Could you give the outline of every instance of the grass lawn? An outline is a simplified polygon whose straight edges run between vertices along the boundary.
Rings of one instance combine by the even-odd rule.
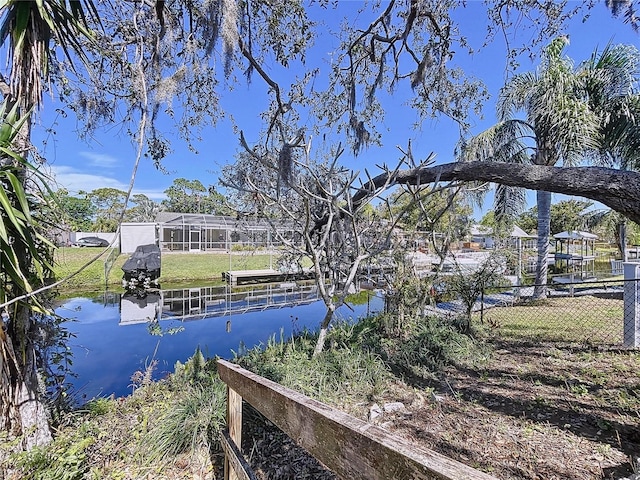
[[[262,252],[242,251],[243,252],[223,253],[162,253],[162,267],[160,279],[162,283],[187,283],[204,280],[210,282],[221,281],[221,272],[228,270],[242,270],[265,269],[276,265],[278,255],[270,255]],[[106,251],[103,255],[77,275],[62,284],[61,290],[99,290],[104,288],[106,283],[110,285],[120,285],[123,273],[121,267],[130,256],[126,253],[118,256],[109,274],[108,282],[105,282],[105,262],[110,252]],[[101,248],[85,248],[61,247],[56,250],[54,267],[56,278],[61,279],[77,271],[105,250]]]
[[[593,345],[618,344],[622,342],[623,328],[623,303],[622,299],[602,298],[591,296],[555,298],[508,307],[493,308],[484,312],[485,321],[502,335],[513,339],[535,341],[574,342]],[[479,314],[474,314],[473,323],[480,323]]]

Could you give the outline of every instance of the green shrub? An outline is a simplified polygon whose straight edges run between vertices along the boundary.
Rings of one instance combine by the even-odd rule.
[[[81,480],[89,470],[88,457],[88,451],[95,441],[93,437],[85,438],[64,438],[47,447],[41,447],[35,448],[28,452],[22,452],[14,456],[15,467],[19,468],[23,478],[35,480]]]
[[[84,408],[87,409],[92,416],[99,416],[107,414],[112,411],[114,406],[112,401],[106,398],[95,398],[87,403]]]
[[[461,333],[459,329],[453,323],[434,318],[426,318],[417,324],[414,332],[402,341],[396,341],[385,339],[382,344],[385,357],[392,368],[397,369],[406,374],[421,376],[428,375],[441,369],[445,366],[455,362],[468,355],[470,351],[474,349],[473,339]]]
[[[388,368],[403,375],[426,376],[435,372],[452,363],[456,363],[475,355],[485,353],[484,348],[468,335],[461,333],[460,322],[466,323],[466,318],[440,319],[436,317],[405,318],[402,329],[398,331],[398,324],[394,313],[386,313],[373,317],[365,318],[353,326],[343,325],[331,331],[330,339],[350,346],[371,352],[383,359]]]
[[[169,386],[176,396],[164,412],[154,423],[143,439],[143,448],[148,453],[147,461],[153,461],[172,457],[187,451],[192,451],[200,447],[210,447],[215,444],[221,427],[225,423],[226,407],[226,388],[217,375],[214,359],[206,361],[199,348],[184,365],[177,361],[174,374],[169,378]]]

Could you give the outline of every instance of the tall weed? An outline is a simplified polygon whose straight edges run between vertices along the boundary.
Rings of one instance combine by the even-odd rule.
[[[326,401],[360,397],[367,398],[378,394],[383,388],[385,379],[389,377],[387,369],[375,353],[357,348],[343,343],[339,345],[332,341],[332,347],[313,358],[316,335],[305,331],[286,342],[281,336],[279,341],[273,337],[264,348],[257,347],[248,351],[246,355],[236,358],[236,362],[246,368],[281,384],[315,398]],[[332,328],[330,339],[336,330],[340,330],[342,326]]]
[[[143,445],[148,454],[148,461],[152,461],[176,456],[181,453],[203,447],[210,448],[217,440],[217,435],[225,421],[226,405],[226,387],[218,378],[214,360],[206,361],[199,347],[192,357],[184,364],[177,361],[174,374],[170,377],[169,384],[176,397],[164,412],[154,423],[143,439]]]
[[[157,460],[174,457],[184,452],[193,451],[201,447],[209,448],[217,439],[217,435],[225,421],[226,390],[222,382],[217,382],[210,385],[194,385],[184,390],[183,394],[152,427],[144,438],[143,443],[149,454],[148,461]]]
[[[363,319],[354,326],[348,328],[344,327],[333,333],[341,342],[376,354],[383,360],[388,368],[402,375],[427,376],[438,371],[448,364],[457,363],[480,354],[484,355],[484,347],[468,335],[461,333],[457,319],[442,319],[435,317],[404,317],[402,330],[398,330],[398,324],[395,320],[394,313],[385,313],[380,315]]]

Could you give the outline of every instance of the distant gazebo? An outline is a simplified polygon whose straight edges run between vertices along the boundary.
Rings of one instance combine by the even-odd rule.
[[[583,280],[595,277],[595,243],[598,237],[594,234],[588,232],[578,231],[566,231],[553,235],[555,242],[555,266],[557,270],[571,275],[574,280]]]

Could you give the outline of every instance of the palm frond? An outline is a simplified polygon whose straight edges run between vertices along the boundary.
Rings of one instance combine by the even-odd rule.
[[[501,121],[509,120],[514,118],[515,113],[526,108],[531,97],[534,93],[538,80],[536,73],[532,72],[527,72],[515,76],[500,90],[496,105],[496,110],[497,118]]]
[[[517,188],[500,185],[497,185],[494,200],[494,208],[496,223],[503,225],[509,225],[513,223],[518,215],[519,215],[525,210],[527,205],[526,190],[521,188]]]
[[[511,120],[500,122],[468,140],[460,151],[460,161],[498,161],[514,163],[526,163],[530,157],[527,152],[532,142],[532,130],[529,124],[521,120]]]
[[[599,143],[591,157],[601,164],[607,165],[618,164],[624,168],[638,168],[640,161],[640,98],[637,93],[640,74],[640,51],[634,45],[614,45],[608,44],[602,52],[594,51],[590,59],[580,65],[577,74],[590,109],[598,115],[599,131],[596,138]]]
[[[12,162],[1,162],[0,171],[0,208],[0,262],[3,266],[3,280],[14,285],[16,291],[29,292],[33,291],[33,282],[43,283],[47,275],[52,269],[46,255],[42,255],[42,249],[48,249],[53,246],[38,231],[38,225],[31,213],[31,200],[23,184],[22,175],[27,172],[43,181],[42,177],[37,170],[16,153],[12,148],[12,144],[25,118],[17,118],[17,107],[7,108],[8,100],[6,99],[0,107],[0,157],[10,157]],[[24,254],[30,259],[29,265],[24,265]],[[40,307],[36,299],[33,306]],[[4,291],[2,301],[6,300]]]
[[[0,41],[3,45],[8,41],[8,49],[11,66],[10,84],[14,98],[22,99],[24,105],[40,105],[44,82],[48,79],[50,65],[55,61],[49,44],[53,41],[60,47],[73,68],[78,59],[88,67],[89,61],[86,55],[85,41],[94,42],[95,36],[88,26],[87,14],[99,24],[99,16],[93,0],[71,1],[62,0],[50,1],[29,0],[25,1],[14,0],[4,2],[2,11],[3,15],[0,25]]]

